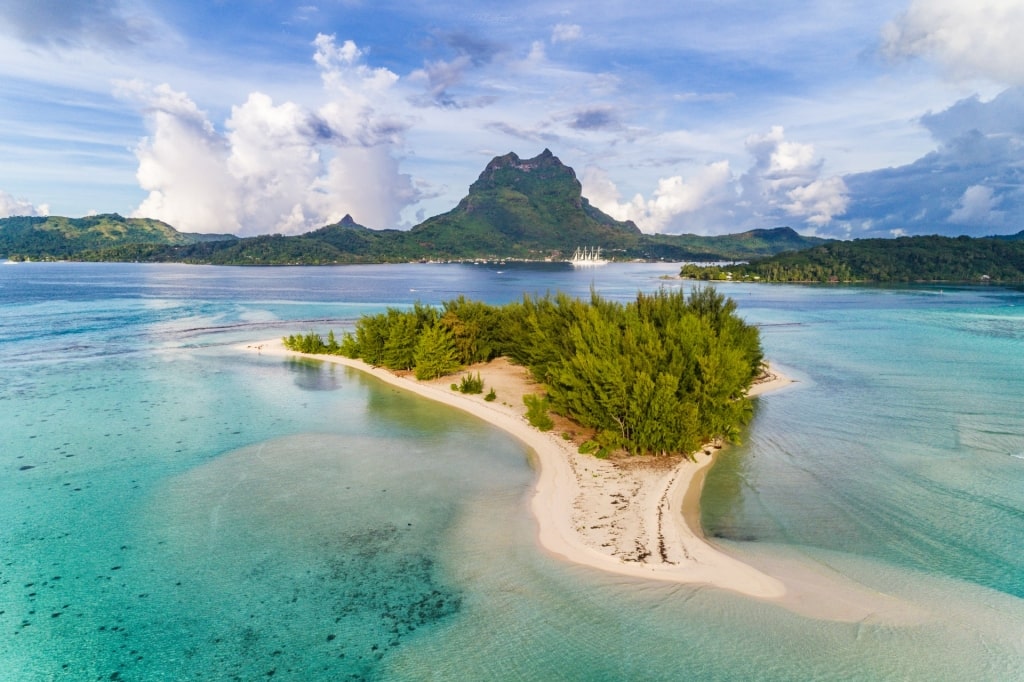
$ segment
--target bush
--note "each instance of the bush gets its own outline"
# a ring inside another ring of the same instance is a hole
[[[284,345],[287,349],[298,352],[316,354],[321,354],[327,352],[328,348],[320,335],[311,331],[306,335],[291,335],[282,339]]]
[[[483,392],[484,383],[479,373],[477,373],[475,377],[471,374],[463,375],[459,388],[459,392],[466,394],[479,394]]]
[[[524,403],[527,407],[527,419],[530,424],[541,431],[549,431],[554,427],[554,423],[548,413],[549,405],[549,401],[547,396],[542,396],[531,394],[522,396]]]
[[[496,394],[494,389],[492,388],[489,392],[484,398],[485,401],[490,402],[496,400]]]

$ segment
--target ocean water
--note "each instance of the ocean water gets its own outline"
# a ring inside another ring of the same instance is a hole
[[[760,399],[742,445],[727,448],[709,475],[702,500],[704,528],[717,544],[757,566],[800,565],[887,595],[923,616],[903,625],[881,614],[855,623],[820,620],[718,589],[637,581],[565,563],[539,550],[528,504],[534,478],[528,451],[505,434],[460,413],[409,395],[339,366],[262,355],[258,342],[298,331],[349,328],[359,315],[417,301],[433,303],[460,295],[500,303],[548,290],[629,300],[639,290],[691,285],[661,278],[678,271],[675,265],[613,265],[580,273],[559,265],[419,265],[316,268],[227,268],[175,265],[28,263],[0,267],[0,680],[809,680],[1024,680],[1024,293],[996,287],[861,288],[723,285],[745,318],[761,326],[766,354],[799,382]]]

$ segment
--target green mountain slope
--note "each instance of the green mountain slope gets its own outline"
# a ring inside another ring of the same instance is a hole
[[[403,234],[396,230],[376,231],[357,224],[349,215],[341,221],[305,234],[295,236],[265,235],[228,241],[205,242],[178,246],[165,246],[149,248],[145,253],[140,252],[132,260],[172,262],[203,263],[221,265],[287,265],[302,264],[315,265],[353,263],[375,263],[409,259],[392,257],[397,235]],[[102,260],[110,259],[111,251],[91,253],[90,258]]]
[[[789,227],[779,227],[768,229],[758,229],[735,234],[712,236],[703,236],[690,234],[672,235],[642,235],[636,257],[652,260],[656,259],[681,261],[688,260],[704,261],[741,260],[810,248],[830,241],[822,238],[802,236]]]
[[[573,171],[546,149],[539,156],[523,161],[513,152],[493,159],[470,188],[468,195],[451,211],[427,220],[413,228],[406,237],[407,243],[420,248],[427,257],[457,258],[484,255],[531,258],[566,257],[578,246],[601,246],[606,252],[625,251],[637,246],[641,233],[634,223],[615,220],[589,204]]]
[[[182,233],[160,220],[125,218],[117,214],[103,214],[76,219],[56,216],[44,217],[13,217],[0,219],[0,258],[60,259],[77,257],[85,252],[103,250],[134,245],[154,245],[167,246],[236,238],[229,235],[206,235]]]

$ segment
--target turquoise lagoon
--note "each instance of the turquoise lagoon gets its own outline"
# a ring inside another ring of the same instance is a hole
[[[925,616],[902,626],[882,615],[854,623],[815,620],[776,605],[709,588],[643,582],[561,562],[538,549],[528,503],[534,479],[529,455],[517,441],[479,421],[334,365],[266,356],[250,345],[296,331],[349,328],[359,315],[415,302],[437,303],[460,294],[497,303],[551,290],[628,300],[639,290],[692,285],[660,278],[678,271],[675,265],[616,265],[581,273],[562,266],[407,265],[318,268],[226,268],[174,265],[27,263],[0,267],[0,680],[909,680],[1024,680],[1024,293],[993,287],[866,288],[722,285],[747,320],[761,325],[766,354],[799,382],[794,387],[760,398],[742,445],[725,450],[709,476],[702,499],[703,525],[715,542],[754,565],[811,567],[892,596]]]

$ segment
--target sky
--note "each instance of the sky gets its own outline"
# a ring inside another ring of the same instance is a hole
[[[513,152],[526,159],[549,149],[575,171],[591,204],[650,233],[722,234],[787,225],[804,234],[846,239],[924,234],[987,236],[1024,230],[1024,0],[709,0],[456,2],[452,0],[0,0],[0,216],[114,214],[161,219],[186,232],[299,234],[350,216],[366,227],[407,229],[455,206],[492,157]]]

